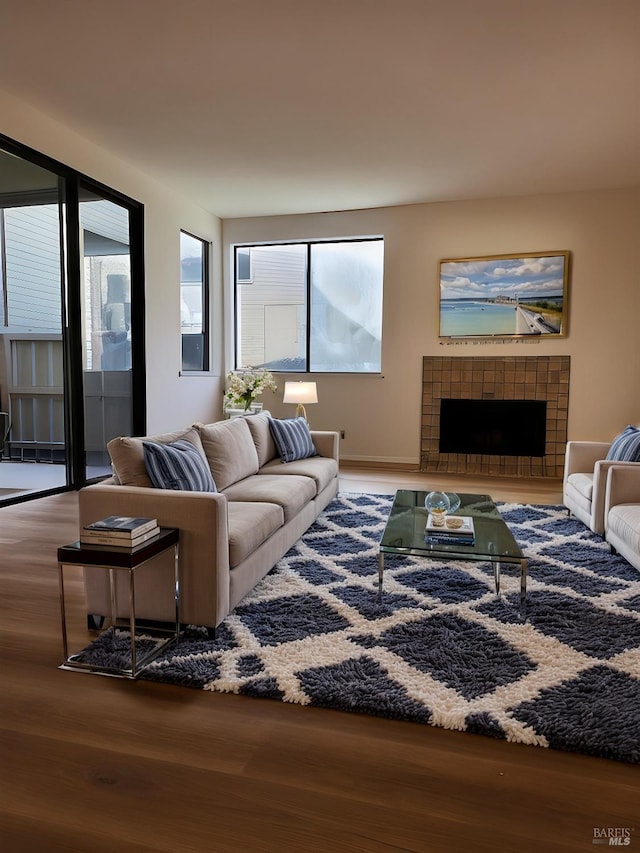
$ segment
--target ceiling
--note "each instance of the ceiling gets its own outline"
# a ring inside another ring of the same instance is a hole
[[[1,0],[0,86],[222,218],[354,209],[424,202],[640,186],[640,0],[178,0],[55,0]]]

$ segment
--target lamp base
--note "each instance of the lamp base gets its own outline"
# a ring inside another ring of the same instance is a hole
[[[296,410],[295,417],[302,417],[306,420],[307,420],[307,416],[305,408],[303,404],[299,403],[298,403],[296,407]]]

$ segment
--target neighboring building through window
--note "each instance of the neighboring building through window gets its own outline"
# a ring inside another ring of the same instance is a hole
[[[381,349],[384,245],[381,237],[337,241],[294,243],[235,247],[236,342],[236,368],[264,366],[273,371],[377,373],[381,371]]]
[[[236,252],[236,282],[241,283],[248,283],[252,281],[251,254],[252,250],[251,247],[239,247]]]
[[[35,204],[7,207],[0,211],[1,222],[0,237],[0,278],[3,282],[2,317],[2,326],[22,331],[53,332],[60,334],[62,328],[60,238],[60,218],[58,204]]]
[[[181,305],[182,371],[207,371],[209,366],[208,319],[209,283],[208,266],[208,242],[184,232],[180,232],[181,285],[180,289]]]

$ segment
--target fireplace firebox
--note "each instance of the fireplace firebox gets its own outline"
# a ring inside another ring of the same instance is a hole
[[[541,457],[545,456],[546,418],[547,401],[529,400],[440,399],[440,424],[439,453],[476,454],[499,456],[512,456]]]

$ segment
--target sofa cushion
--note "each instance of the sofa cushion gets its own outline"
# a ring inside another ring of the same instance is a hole
[[[216,488],[207,461],[198,449],[188,441],[180,440],[166,444],[143,441],[144,459],[147,472],[153,484],[156,488],[186,491],[215,492]]]
[[[114,474],[121,485],[145,487],[152,488],[153,484],[147,472],[144,459],[143,441],[166,444],[179,440],[184,440],[192,443],[205,460],[204,453],[198,432],[193,427],[155,436],[137,437],[117,437],[108,442],[107,447],[112,463]]]
[[[315,498],[316,490],[315,480],[301,476],[259,475],[249,477],[233,484],[226,488],[224,492],[229,502],[266,502],[276,504],[283,508],[286,523],[301,511],[303,507]]]
[[[640,554],[640,504],[618,504],[610,509],[607,519],[607,523],[608,531],[613,533],[632,549]]]
[[[316,493],[319,494],[338,474],[338,464],[336,459],[318,456],[308,458],[287,463],[283,463],[279,457],[269,462],[260,469],[259,475],[300,475],[312,478],[316,484]]]
[[[228,515],[229,562],[232,569],[249,556],[264,542],[284,524],[284,513],[281,506],[266,502],[256,503],[227,501]]]
[[[567,479],[567,485],[569,485],[580,495],[591,502],[593,493],[593,474],[587,473],[573,473]]]
[[[307,421],[302,416],[297,418],[280,420],[274,419],[269,420],[269,426],[278,454],[283,462],[290,462],[315,456],[317,452],[310,433]]]
[[[232,484],[256,473],[259,467],[257,451],[245,417],[239,417],[210,424],[194,424],[201,438],[202,446],[214,480],[218,489],[223,490]]]
[[[640,428],[630,425],[614,439],[606,455],[606,460],[630,462],[640,462]]]
[[[258,414],[247,416],[245,419],[250,431],[257,451],[259,467],[261,467],[278,455],[274,441],[269,428],[269,424],[271,417],[269,412],[262,412]]]

